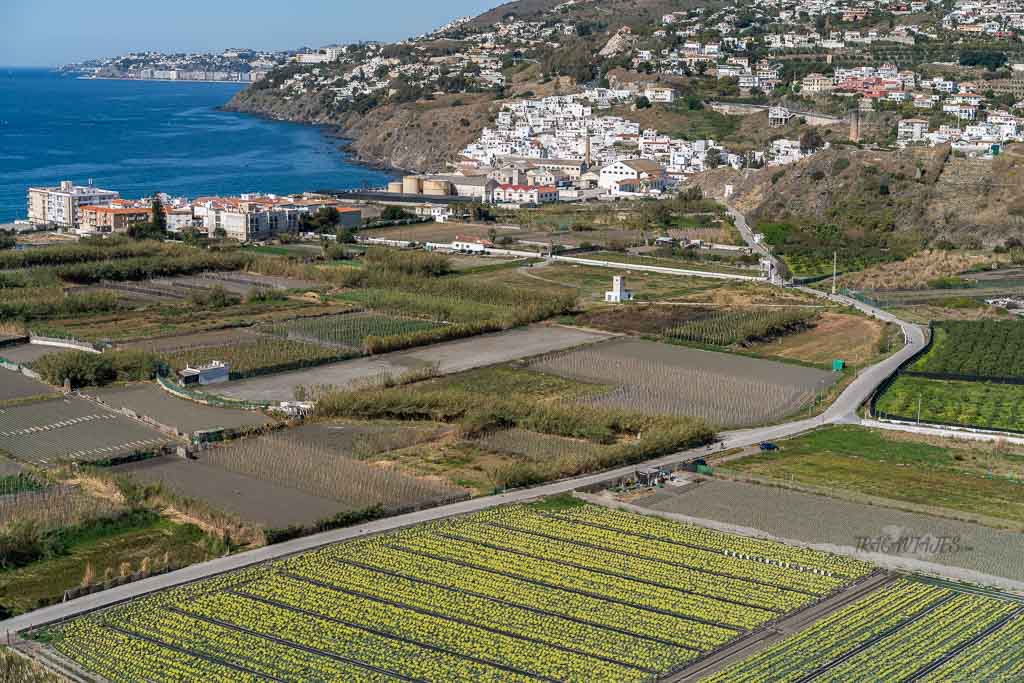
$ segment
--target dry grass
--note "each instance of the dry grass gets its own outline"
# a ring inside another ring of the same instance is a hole
[[[922,252],[901,262],[882,264],[857,273],[845,275],[840,278],[841,286],[853,289],[866,290],[882,290],[915,289],[927,287],[929,282],[941,278],[954,276],[967,270],[978,263],[993,262],[993,256],[955,251],[930,250]]]
[[[826,312],[807,331],[754,346],[750,350],[759,353],[816,364],[829,363],[835,359],[842,359],[851,364],[858,365],[867,363],[877,355],[880,338],[885,332],[885,326],[880,322],[852,315]]]

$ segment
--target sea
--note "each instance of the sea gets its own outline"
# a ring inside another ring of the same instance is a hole
[[[217,111],[245,86],[234,84],[81,79],[41,69],[0,69],[0,225],[26,217],[26,197],[29,186],[52,186],[69,179],[83,185],[91,179],[98,187],[119,191],[124,198],[141,198],[157,192],[190,197],[256,192],[286,194],[325,189],[351,189],[382,186],[392,177],[386,172],[354,163],[338,147],[338,141],[325,137],[317,127],[263,119],[255,116]]]

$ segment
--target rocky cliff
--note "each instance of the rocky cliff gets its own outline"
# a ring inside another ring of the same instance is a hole
[[[347,149],[361,162],[415,172],[436,172],[445,170],[468,144],[477,138],[499,106],[491,96],[477,94],[444,96],[436,99],[378,106],[365,113],[348,112],[337,113],[317,94],[286,99],[278,96],[274,90],[250,88],[240,93],[225,106],[226,110],[253,114],[270,118],[332,127],[340,136],[348,139]]]

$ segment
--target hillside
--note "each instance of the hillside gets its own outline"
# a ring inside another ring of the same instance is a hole
[[[224,109],[286,120],[334,127],[340,136],[350,140],[346,147],[358,160],[368,164],[419,172],[444,170],[463,148],[479,135],[496,105],[492,97],[481,95],[446,96],[435,100],[377,106],[364,114],[355,112],[337,113],[324,106],[316,94],[303,98],[283,99],[270,90],[246,90],[235,97]]]
[[[830,261],[832,250],[861,253],[866,263],[893,259],[924,246],[949,242],[958,246],[1000,246],[1009,238],[1024,239],[1024,205],[1019,194],[1024,178],[1024,146],[1015,145],[991,162],[952,156],[948,147],[910,149],[903,151],[879,151],[838,146],[790,166],[741,173],[722,169],[696,179],[706,192],[720,197],[726,184],[734,185],[733,203],[750,218],[754,225],[764,230],[783,252],[808,254],[816,248]]]

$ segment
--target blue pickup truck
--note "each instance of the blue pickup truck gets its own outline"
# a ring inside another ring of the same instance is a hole
[[[760,451],[765,452],[776,451],[780,449],[776,444],[769,442],[763,442],[759,444]]]

